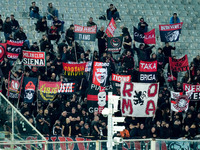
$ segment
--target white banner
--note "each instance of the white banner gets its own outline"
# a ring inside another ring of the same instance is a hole
[[[159,83],[135,83],[121,82],[121,108],[122,114],[123,116],[142,117],[152,117],[155,113],[157,106],[158,95],[159,87]]]

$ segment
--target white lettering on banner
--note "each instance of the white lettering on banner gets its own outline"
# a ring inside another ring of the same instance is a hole
[[[137,37],[144,39],[146,37],[144,35],[136,32],[135,31],[134,36]]]
[[[78,32],[92,33],[96,33],[96,26],[90,27],[83,26],[75,25],[75,32],[80,33]]]
[[[193,99],[196,100],[200,99],[200,93],[193,93]]]
[[[113,79],[116,81],[117,80],[118,82],[125,81],[123,82],[128,82],[130,79],[129,75],[128,77],[121,76],[113,75]]]
[[[185,91],[189,91],[192,90],[194,92],[200,92],[200,85],[185,85]]]
[[[122,82],[121,85],[121,107],[122,115],[124,116],[143,117],[152,117],[155,113],[157,105],[158,93],[159,84],[157,83],[149,84],[151,83],[136,83]]]
[[[44,66],[44,60],[42,59],[33,59],[23,58],[23,63],[29,65],[42,66]]]
[[[153,35],[145,35],[145,39],[151,39],[156,37]]]
[[[179,29],[183,26],[180,24],[176,24],[178,25],[167,25],[163,26],[165,25],[161,26],[161,30],[165,30],[174,29]]]
[[[96,62],[95,65],[96,66],[107,66],[105,67],[109,66],[109,63]]]
[[[23,52],[23,57],[31,57],[37,59],[43,59],[44,58],[44,54],[39,53],[41,54],[33,53]]]
[[[153,69],[157,69],[157,67],[156,63],[147,63],[149,64],[145,63],[139,63],[142,65],[142,69],[148,69],[146,70]]]
[[[115,30],[115,28],[113,24],[111,22],[110,24],[107,29],[108,29],[111,34],[113,35]]]
[[[73,92],[73,83],[61,83],[60,90],[59,88],[58,93],[66,93]]]
[[[90,38],[90,35],[80,34],[79,35],[79,40],[88,40],[89,42]]]
[[[151,81],[156,80],[155,74],[140,74],[140,80],[143,81]]]
[[[93,112],[98,111],[98,107],[93,107],[95,108],[91,107],[88,109],[89,113],[95,113]]]
[[[91,89],[98,90],[102,90],[100,89],[105,90],[112,90],[113,89],[112,85],[110,85],[103,87],[93,84],[91,84]]]

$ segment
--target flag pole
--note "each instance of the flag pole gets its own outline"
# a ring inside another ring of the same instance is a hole
[[[76,45],[76,41],[74,39],[74,48],[75,52],[76,62],[78,62],[77,58]]]

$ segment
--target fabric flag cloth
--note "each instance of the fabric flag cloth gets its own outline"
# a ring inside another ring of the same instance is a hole
[[[8,59],[13,60],[17,60],[18,56],[22,53],[22,48],[24,41],[22,40],[7,40],[7,44],[6,53]]]
[[[160,33],[161,42],[175,42],[179,40],[179,36],[180,36],[183,23],[182,21],[181,23],[173,24],[163,25],[159,25],[159,29]]]
[[[24,77],[23,85],[24,93],[24,102],[27,103],[32,103],[35,97],[36,89],[38,83],[38,79],[37,78],[29,77]]]
[[[191,96],[193,92],[191,91],[187,91],[185,96],[184,94],[183,96],[183,92],[175,92],[171,91],[171,110],[177,112],[187,111],[188,109],[190,99],[189,99]]]
[[[6,50],[7,44],[6,43],[0,43],[0,62],[2,62],[4,58],[5,52],[6,54]]]
[[[64,76],[65,75],[69,77],[83,77],[84,75],[85,70],[86,66],[86,63],[75,64],[63,63],[62,62],[64,72]]]
[[[30,66],[45,67],[46,65],[46,54],[47,53],[43,52],[29,51],[23,50],[23,62],[25,66]]]
[[[92,84],[88,87],[87,96],[87,104],[88,112],[90,113],[94,113],[94,111],[98,111],[100,114],[104,108],[105,107],[107,107],[108,96],[108,92],[114,91],[113,90],[113,86],[111,85],[105,87],[94,85],[96,84]]]
[[[8,93],[8,98],[19,99],[21,94],[21,90],[23,81],[24,74],[23,73],[20,77],[16,77],[10,72],[9,71],[8,84],[8,91],[7,95]]]
[[[195,85],[183,83],[183,91],[188,92],[186,91],[191,91],[192,89],[193,93],[191,97],[191,101],[199,101],[200,99],[200,85]]]
[[[86,26],[74,25],[74,36],[75,40],[88,41],[95,41],[96,37],[97,30],[97,26],[96,25],[94,26],[88,27]]]
[[[39,100],[41,100],[45,102],[52,102],[55,98],[58,92],[58,91],[60,88],[62,82],[53,82],[43,81],[39,81],[38,92],[39,90],[38,96]]]
[[[153,83],[157,81],[157,74],[156,76],[157,70],[157,60],[155,61],[150,61],[152,62],[145,61],[141,61],[140,60],[139,69],[140,77],[139,75],[140,82],[151,83]]]
[[[186,54],[185,56],[179,59],[174,59],[171,57],[169,57],[170,69],[171,71],[176,72],[180,72],[189,70],[189,67],[188,58]]]
[[[125,82],[121,82],[121,110],[122,116],[141,117],[153,117],[155,113],[157,106],[158,95],[159,87],[159,83],[143,83]]]
[[[120,54],[121,49],[122,47],[123,37],[121,36],[117,37],[108,37],[107,40],[107,49],[108,51],[113,53],[114,54]]]
[[[86,62],[85,72],[90,72],[92,68],[92,63],[94,62],[91,61],[87,61],[89,62]]]
[[[71,83],[61,83],[60,87],[58,91],[58,93],[63,94],[71,94],[75,92],[75,83],[73,82],[69,82]]]
[[[108,83],[110,72],[110,64],[108,63],[98,62],[94,62],[93,67],[93,74],[92,83],[99,86],[104,86],[108,85]]]
[[[109,23],[105,32],[106,33],[108,37],[113,37],[114,36],[114,32],[117,27],[115,22],[113,18],[112,18]]]
[[[136,42],[148,44],[156,44],[156,40],[155,36],[156,38],[155,33],[155,29],[150,30],[152,31],[146,32],[144,33],[139,30],[138,29],[134,27],[134,39]]]
[[[112,74],[112,81],[120,82],[124,81],[125,82],[131,82],[131,75],[122,75]]]

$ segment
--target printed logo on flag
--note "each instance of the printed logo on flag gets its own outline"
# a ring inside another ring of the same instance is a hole
[[[16,60],[18,57],[20,53],[21,55],[22,49],[22,47],[24,42],[21,40],[8,40],[7,43],[6,54],[8,59]]]
[[[108,51],[110,51],[114,53],[120,53],[122,45],[123,37],[121,36],[119,37],[108,37],[108,43],[107,47]]]
[[[114,32],[117,27],[116,28],[116,24],[113,18],[112,18],[108,25],[108,26],[105,32],[106,33],[108,37],[113,37],[114,36]]]
[[[2,62],[5,54],[6,44],[7,43],[0,43],[0,62]]]
[[[75,27],[74,34],[75,40],[91,41],[95,41],[96,37],[97,27],[96,25],[91,27],[76,25],[73,26]]]
[[[86,63],[75,64],[63,63],[62,62],[64,72],[64,76],[65,75],[69,77],[79,77],[83,76],[85,71]]]

